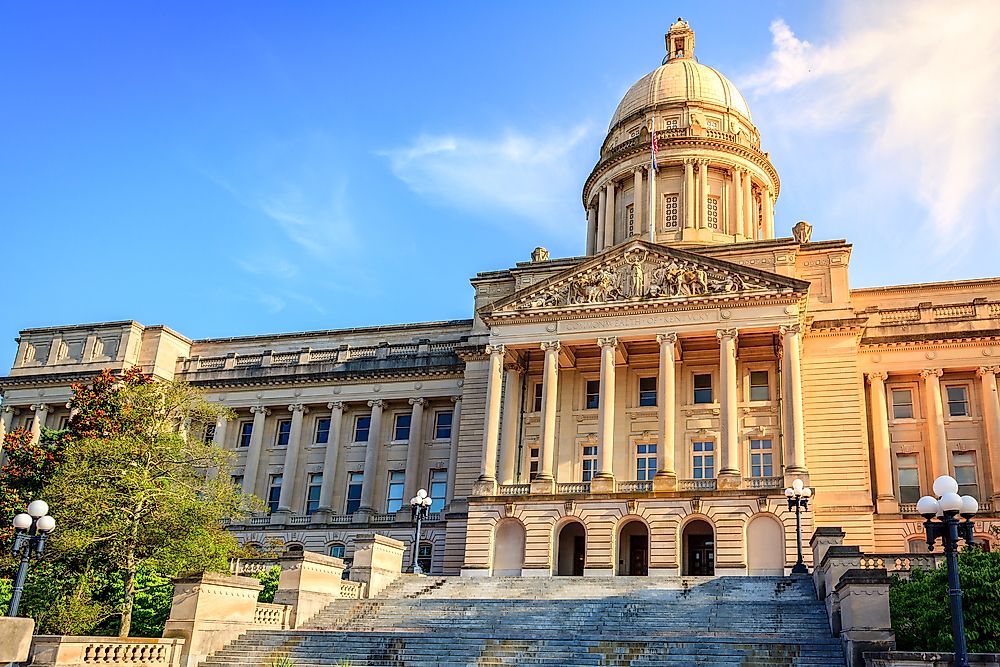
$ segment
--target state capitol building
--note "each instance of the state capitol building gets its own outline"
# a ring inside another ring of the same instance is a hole
[[[243,543],[322,552],[351,559],[358,534],[376,532],[412,543],[409,498],[424,487],[434,499],[418,557],[435,574],[477,576],[781,574],[795,562],[795,515],[788,510],[783,490],[798,478],[816,491],[802,525],[806,541],[816,527],[841,527],[846,543],[871,554],[927,550],[915,502],[939,475],[949,474],[982,503],[975,534],[988,545],[1000,483],[1000,278],[851,289],[848,241],[812,239],[809,224],[777,225],[772,211],[782,186],[742,95],[724,75],[695,59],[695,32],[680,19],[667,32],[664,63],[636,82],[621,100],[582,193],[587,255],[554,259],[541,247],[526,261],[471,277],[476,296],[467,320],[196,340],[166,327],[125,321],[22,330],[14,366],[4,379],[3,428],[59,428],[69,418],[70,383],[137,365],[155,377],[188,381],[237,414],[202,434],[234,453],[233,482],[268,502],[269,512],[230,526]]]

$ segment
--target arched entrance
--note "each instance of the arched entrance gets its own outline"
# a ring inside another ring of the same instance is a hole
[[[785,555],[784,530],[782,525],[775,517],[768,515],[759,515],[748,523],[746,535],[748,574],[754,576],[784,575]]]
[[[649,533],[647,527],[641,520],[630,520],[621,526],[618,536],[618,563],[617,574],[621,576],[648,576]]]
[[[506,519],[497,524],[494,534],[493,571],[493,576],[521,576],[523,567],[525,548],[525,528],[517,519]]]
[[[685,526],[682,537],[683,569],[683,574],[690,576],[714,576],[715,570],[715,545],[714,530],[711,524],[703,520],[698,519],[690,522]]]
[[[556,552],[555,556],[556,568],[556,576],[582,576],[585,564],[586,544],[586,530],[582,523],[574,520],[560,527],[556,540]]]

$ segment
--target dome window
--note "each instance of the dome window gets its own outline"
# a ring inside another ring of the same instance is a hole
[[[679,129],[679,119],[676,117],[667,118],[664,122],[664,129]]]
[[[675,193],[663,195],[664,221],[664,227],[665,231],[676,231],[679,225],[678,210],[679,195]]]
[[[707,228],[718,230],[719,228],[719,199],[716,197],[708,197],[707,204]]]

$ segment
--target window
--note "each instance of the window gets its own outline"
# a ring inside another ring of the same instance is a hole
[[[713,402],[712,382],[712,378],[711,374],[694,374],[693,379],[694,390],[693,393],[693,402],[696,404],[705,404]]]
[[[433,547],[431,543],[427,542],[421,542],[419,546],[417,560],[420,567],[425,573],[429,573],[431,571],[432,563]]]
[[[634,204],[628,204],[625,209],[625,237],[628,238],[634,235],[635,233]]]
[[[245,421],[240,423],[239,437],[238,442],[238,447],[249,447],[252,436],[253,425],[253,421]]]
[[[629,130],[629,137],[632,138],[639,136],[641,132],[641,125],[637,125]]]
[[[720,127],[720,122],[716,119],[707,119],[707,125],[708,129],[718,130]]]
[[[597,460],[597,445],[583,445],[582,472],[582,481],[587,482],[591,481],[596,472]]]
[[[398,414],[395,416],[393,436],[393,440],[397,442],[407,442],[410,438],[410,429],[412,416],[411,412],[406,414]]]
[[[664,129],[677,129],[679,126],[679,122],[678,118],[674,117],[675,118],[669,118],[665,120],[664,125]]]
[[[270,512],[274,512],[277,511],[279,502],[282,482],[282,475],[271,475],[270,479],[268,495],[268,507]]]
[[[288,447],[291,425],[291,420],[280,420],[277,425],[275,444],[276,447]]]
[[[354,442],[369,442],[369,434],[371,418],[370,415],[365,415],[356,417],[354,433]]]
[[[234,486],[242,488],[243,487],[244,479],[244,475],[232,475],[231,478],[232,483]]]
[[[534,481],[538,474],[539,470],[539,454],[540,450],[538,446],[536,445],[529,448],[529,481]]]
[[[656,473],[656,459],[657,445],[654,443],[640,443],[636,445],[637,476],[636,479],[640,481],[651,481]]]
[[[308,475],[308,481],[306,497],[306,514],[314,514],[319,508],[320,497],[323,477],[322,473],[313,473]]]
[[[203,442],[208,443],[213,443],[216,431],[216,424],[206,424],[203,435]],[[60,430],[66,427],[61,421],[60,426]],[[63,420],[68,419],[64,417]]]
[[[707,204],[707,227],[711,229],[719,229],[719,199],[716,197],[708,197]]]
[[[769,383],[769,374],[767,370],[761,371],[751,371],[749,375],[750,393],[750,401],[766,401],[770,400]]]
[[[350,472],[348,476],[348,485],[345,510],[346,514],[352,514],[359,509],[362,495],[363,479],[363,472]]]
[[[346,553],[346,545],[339,543],[334,543],[328,546],[328,554],[333,557],[343,559]]]
[[[968,396],[968,387],[963,385],[946,386],[946,391],[948,404],[949,416],[954,417],[965,417],[970,416]]]
[[[540,412],[542,408],[542,391],[543,387],[541,382],[534,384],[533,401],[533,412]]]
[[[639,406],[657,406],[657,378],[653,376],[639,379]]]
[[[954,476],[959,484],[958,494],[962,495],[970,495],[978,497],[978,484],[976,470],[976,456],[974,452],[954,452],[952,458],[954,470]]]
[[[432,499],[432,503],[429,509],[430,512],[441,512],[445,505],[447,493],[447,480],[448,474],[446,469],[431,469],[429,477],[429,494]]]
[[[914,417],[913,408],[912,391],[909,389],[892,389],[891,393],[892,397],[892,410],[894,419],[910,419]]]
[[[897,455],[897,475],[899,487],[899,499],[901,503],[916,503],[921,495],[920,490],[918,461],[916,455],[901,455]]]
[[[694,479],[710,479],[714,478],[714,441],[697,441],[692,443],[692,473]]]
[[[314,443],[319,444],[325,444],[329,442],[330,428],[331,423],[329,418],[318,418],[316,421]]]
[[[599,407],[600,395],[600,384],[599,380],[588,380],[586,382],[585,409],[596,409]]]
[[[435,414],[435,440],[449,440],[452,434],[453,420],[453,411],[442,411]]]
[[[666,194],[664,197],[664,229],[668,231],[676,230],[679,226],[678,207],[679,198],[678,194]]]
[[[25,417],[23,424],[23,428],[30,431],[33,427],[34,419],[33,417]]]
[[[405,471],[389,471],[389,476],[387,496],[387,513],[393,513],[402,509],[404,487]]]
[[[750,453],[751,477],[769,477],[773,476],[773,454],[772,441],[769,439],[750,439]]]

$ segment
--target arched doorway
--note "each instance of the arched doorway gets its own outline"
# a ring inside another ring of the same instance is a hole
[[[683,574],[689,576],[714,576],[715,568],[715,547],[714,530],[711,524],[706,521],[698,519],[692,521],[685,526],[682,539],[683,557]]]
[[[585,564],[586,544],[586,531],[582,523],[574,520],[560,527],[556,540],[556,552],[555,556],[556,568],[556,576],[582,576]]]
[[[523,567],[525,544],[525,528],[517,519],[506,519],[497,524],[494,534],[493,555],[493,576],[521,576]]]
[[[751,520],[747,526],[746,537],[748,574],[754,576],[784,575],[785,556],[784,529],[782,525],[775,517],[768,515],[759,515]]]
[[[641,520],[629,520],[620,527],[618,538],[618,563],[617,574],[621,576],[648,576],[649,536],[648,528]]]

